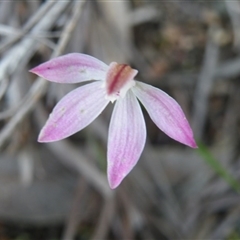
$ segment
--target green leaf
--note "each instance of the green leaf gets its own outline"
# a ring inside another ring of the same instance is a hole
[[[215,158],[204,144],[200,142],[197,142],[198,146],[198,151],[199,153],[208,165],[221,177],[235,190],[238,192],[240,192],[240,184],[232,175],[232,174],[227,171],[216,158]]]

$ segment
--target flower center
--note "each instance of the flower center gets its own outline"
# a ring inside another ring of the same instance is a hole
[[[124,97],[126,93],[129,89],[135,85],[134,77],[137,75],[138,71],[134,69],[133,69],[128,65],[124,64],[120,64],[113,62],[109,65],[109,68],[106,75],[106,79],[105,86],[107,95],[106,98],[113,102],[120,97]]]

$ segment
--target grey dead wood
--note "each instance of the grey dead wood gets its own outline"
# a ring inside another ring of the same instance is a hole
[[[237,140],[237,134],[235,130],[237,127],[237,119],[238,119],[240,115],[239,111],[235,111],[239,108],[240,96],[240,91],[238,87],[236,87],[236,84],[232,82],[230,82],[229,85],[229,100],[227,104],[227,109],[226,114],[224,118],[224,121],[222,131],[223,138],[224,138],[228,141],[230,146],[228,147],[234,146],[234,148],[236,148]]]
[[[161,158],[152,148],[148,143],[145,147],[143,154],[144,159],[145,159],[144,163],[143,163],[153,178],[155,183],[159,189],[161,191],[162,191],[165,196],[167,200],[165,204],[166,206],[165,210],[169,210],[169,215],[167,216],[171,216],[171,218],[175,226],[180,226],[178,227],[181,228],[181,219],[183,218],[180,205],[172,189],[172,187],[168,177],[166,174],[165,169],[162,164]],[[158,160],[158,167],[154,164],[153,159]],[[182,231],[179,229],[179,233],[180,232]]]
[[[216,43],[213,42],[212,37],[213,32],[214,34],[214,29],[209,28],[209,35],[205,50],[204,58],[200,75],[197,83],[193,101],[193,114],[192,123],[194,134],[196,139],[201,139],[203,134],[204,125],[205,125],[208,107],[209,94],[213,85],[214,79],[214,69],[216,69],[219,57],[219,48]]]
[[[199,75],[196,71],[192,72],[185,72],[179,71],[181,72],[169,72],[162,76],[161,81],[161,86],[165,87],[171,87],[186,86],[192,88],[198,79]],[[216,68],[214,70],[214,81],[218,82],[223,81],[227,81],[232,78],[238,77],[240,74],[240,58],[236,57],[235,59],[226,60],[217,64]],[[159,82],[159,78],[148,77],[147,80],[148,78],[149,83],[154,83],[155,85],[158,80]]]
[[[22,29],[17,35],[11,36],[4,40],[4,41],[0,46],[0,53],[4,52],[7,49],[12,45],[18,41],[22,38],[26,37],[25,36],[30,30],[32,28],[36,25],[37,25],[40,20],[44,17],[47,17],[47,21],[51,21],[49,23],[50,24],[49,28],[44,27],[42,30],[40,26],[39,25],[39,29],[35,32],[43,31],[49,29],[51,26],[51,22],[56,16],[54,16],[55,14],[52,16],[53,18],[52,20],[49,20],[52,18],[48,16],[45,16],[50,9],[55,5],[55,2],[53,1],[47,1],[46,3],[42,5],[39,9],[29,20],[23,27]],[[0,79],[1,81],[1,77]]]
[[[163,233],[164,235],[170,239],[185,239],[187,238],[182,238],[181,235],[179,235],[178,231],[174,228],[168,220],[166,222],[165,216],[156,216],[151,215],[153,216],[146,216],[146,217],[149,222],[150,226],[154,226],[159,232],[159,233]]]
[[[70,240],[74,239],[74,236],[78,225],[81,219],[81,211],[83,211],[83,209],[81,209],[84,205],[83,201],[84,197],[84,194],[86,194],[86,183],[82,177],[79,177],[79,180],[76,187],[75,194],[71,208],[69,216],[66,219],[66,227],[65,227],[62,239],[65,240]],[[80,204],[81,202],[81,206]]]
[[[20,105],[21,101],[24,97],[28,90],[31,85],[31,84],[28,77],[29,75],[26,68],[21,68],[12,76],[10,84],[8,89],[4,97],[6,108],[8,110],[6,110],[0,113],[1,117],[9,117],[9,118],[14,115]],[[26,118],[25,121],[21,122],[18,128],[14,131],[12,135],[8,146],[12,149],[12,151],[20,148],[20,152],[21,151],[21,147],[20,146],[22,145],[21,136],[24,136],[26,132],[27,132],[31,129],[29,129],[30,123],[29,118]],[[21,161],[18,162],[21,163]]]
[[[28,146],[22,147],[18,154],[0,153],[1,162],[0,163],[0,189],[1,193],[0,198],[0,214],[2,221],[9,221],[17,223],[21,222],[28,224],[56,224],[61,223],[66,216],[70,208],[70,202],[73,197],[72,194],[76,180],[76,173],[71,172],[66,170],[66,168],[56,163],[52,154],[48,151],[41,151],[43,150],[35,145],[28,144]],[[26,175],[25,175],[23,179],[22,170],[26,173],[26,169],[20,169],[18,163],[27,157],[34,165],[34,179]],[[54,173],[54,179],[52,176]]]
[[[20,150],[19,152],[18,161],[20,180],[23,185],[28,186],[31,184],[32,184],[34,177],[34,162],[32,159],[32,154],[30,154],[30,150],[29,152],[27,148],[22,151]]]
[[[227,60],[223,63],[220,64],[216,69],[215,75],[219,78],[217,79],[225,78],[227,79],[235,77],[239,75],[240,73],[240,58],[236,58],[236,59]]]
[[[33,53],[37,45],[35,39],[30,39],[24,38],[21,42],[7,53],[0,63],[0,81],[7,78],[10,74],[16,73],[14,72],[21,70],[24,65],[26,65]],[[54,6],[52,1],[51,4],[47,4],[42,7],[38,12],[26,25],[26,29],[30,28],[36,23],[38,24],[33,28],[32,32],[37,33],[40,31],[49,29],[56,20],[60,13],[65,9],[66,3],[57,5],[53,8],[51,12],[46,13],[49,10],[50,6]],[[9,109],[8,111],[2,114],[2,118],[8,117],[17,109]],[[39,19],[45,14],[45,19],[37,23]],[[24,103],[25,98],[17,107]],[[14,120],[18,121],[17,118]],[[5,134],[3,133],[2,137]]]
[[[0,101],[2,99],[5,93],[6,92],[9,85],[10,81],[9,77],[5,77],[1,83],[0,88]]]
[[[88,46],[89,39],[89,35],[92,30],[91,25],[90,26],[91,21],[94,21],[93,12],[93,8],[92,6],[93,2],[91,1],[86,1],[84,8],[84,10],[81,14],[77,25],[75,27],[74,31],[72,32],[72,36],[67,47],[66,46],[66,51],[67,53],[72,52],[79,52],[83,51],[84,47]],[[95,56],[95,53],[92,55]],[[103,58],[98,58],[101,59]]]
[[[115,36],[117,35],[118,36],[114,39],[118,39],[118,43],[113,47],[111,51],[108,52],[108,57],[110,61],[125,62],[126,62],[126,56],[125,52],[127,53],[130,52],[131,40],[131,35],[129,21],[128,21],[130,9],[130,2],[128,1],[99,1],[99,7],[101,10],[104,17],[109,25],[111,25],[114,30]],[[118,54],[114,53],[114,50],[118,50],[117,53]],[[110,34],[110,31],[107,31],[106,34]],[[125,49],[125,50],[124,52],[119,49]],[[108,38],[109,42],[111,38]],[[114,44],[114,40],[112,43]]]
[[[104,239],[108,238],[107,237],[108,232],[111,227],[112,222],[114,215],[116,211],[115,204],[115,197],[113,197],[111,198],[106,200],[103,206],[100,217],[99,218],[95,229],[92,237],[90,238],[93,240]]]
[[[15,4],[15,2],[13,1],[2,1],[0,4],[0,23],[3,24],[8,24],[8,22],[9,22],[12,11]]]
[[[151,176],[144,166],[141,166],[141,159],[137,166],[131,174],[130,176],[129,176],[133,187],[134,185],[134,190],[133,194],[129,188],[129,194],[133,195],[134,202],[137,207],[141,213],[143,215],[147,225],[152,217],[161,215],[167,223],[165,223],[169,226],[175,226],[164,230],[168,231],[166,235],[171,237],[169,238],[179,238],[183,235],[179,231],[179,224],[176,225],[177,220],[175,218],[176,216],[174,212],[171,208],[171,203],[169,204],[167,203],[168,199],[159,192],[155,179],[149,178],[149,174]],[[155,213],[149,215],[148,210],[150,208],[156,209]],[[155,225],[160,229],[164,228],[164,226]]]
[[[184,2],[179,1],[175,1],[173,2],[172,2],[175,6],[187,16],[192,18],[192,19],[200,21],[204,21],[204,12],[206,12],[206,7],[199,2],[183,1]]]
[[[209,239],[209,235],[210,235],[215,226],[217,221],[216,217],[212,216],[208,216],[203,220],[205,221],[198,221],[195,226],[194,232],[191,236],[190,234],[188,240],[195,239],[200,239],[198,240],[205,239]],[[201,216],[198,217],[201,218]]]
[[[230,208],[232,208],[237,207],[240,200],[240,196],[234,193],[231,193],[217,197],[213,197],[212,199],[208,199],[210,200],[202,206],[205,210],[206,212],[210,213],[214,213],[220,211],[226,211]]]
[[[232,209],[228,212],[228,216],[220,223],[218,223],[214,230],[210,233],[210,236],[207,236],[211,239],[222,239],[226,238],[230,234],[233,229],[233,228],[236,223],[238,219],[239,221],[240,207],[238,206],[236,206],[236,207]]]
[[[9,122],[5,126],[2,130],[0,134],[0,148],[7,139],[13,132],[17,126],[23,119],[26,115],[34,106],[45,92],[48,83],[40,78],[33,84],[33,85],[22,101],[22,105],[19,110]],[[38,47],[33,39],[23,39],[17,46],[13,47],[10,51],[0,63],[0,80],[4,78],[6,74],[10,74],[14,72],[22,58],[28,53],[29,58],[31,54],[29,52],[33,53],[36,49]],[[69,2],[57,2],[54,8],[46,14],[44,18],[31,30],[35,33],[36,32],[48,29],[56,20],[65,8]],[[69,31],[73,28],[68,26],[63,33],[60,41],[57,48],[55,50],[52,55],[54,57],[61,54],[68,41],[70,37]],[[12,58],[13,54],[15,56],[13,61]]]
[[[141,6],[132,10],[129,14],[128,18],[127,19],[130,25],[133,26],[148,22],[158,22],[160,17],[161,17],[161,9],[153,6],[148,5],[144,5],[142,6]]]
[[[225,0],[225,3],[228,14],[230,18],[233,30],[234,36],[234,40],[233,44],[237,51],[238,50],[239,52],[240,48],[240,14],[239,16],[240,9],[240,5],[238,1],[231,1]]]
[[[136,232],[140,231],[140,230],[146,226],[146,222],[144,216],[143,209],[136,206],[135,202],[138,198],[137,199],[133,192],[133,194],[129,194],[132,190],[131,186],[129,186],[129,184],[125,182],[124,184],[123,182],[123,186],[118,193],[120,192],[120,197],[119,195],[120,200],[122,199],[123,208],[125,212],[126,217],[126,223],[127,221],[129,226],[125,227],[128,228],[128,232],[126,236],[130,236],[127,238],[133,239]]]
[[[133,226],[132,227],[131,216],[131,204],[129,196],[128,197],[127,193],[123,187],[119,189],[118,194],[118,199],[120,202],[120,206],[121,208],[121,205],[123,210],[121,214],[122,216],[122,228],[125,229],[121,232],[123,232],[123,239],[134,239],[134,234],[135,230]]]
[[[8,51],[5,54],[0,63],[0,81],[1,81],[5,78],[7,74],[10,75],[15,71],[18,66],[19,63],[24,59],[26,59],[26,53],[28,57],[31,57],[36,50],[38,46],[36,43],[35,39],[23,38],[20,43],[19,43]],[[42,31],[45,31],[51,28],[56,21],[60,15],[65,9],[68,4],[68,2],[57,2],[53,8],[46,13],[45,12],[45,17],[39,20],[37,24],[35,25],[31,31],[31,33],[36,34]]]
[[[7,35],[5,36],[11,35],[20,34],[20,30],[13,27],[1,24],[0,25],[0,35],[4,36]]]

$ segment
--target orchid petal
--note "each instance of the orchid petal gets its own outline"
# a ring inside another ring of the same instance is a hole
[[[109,184],[111,188],[116,188],[136,164],[143,150],[145,144],[146,136],[146,128],[145,123],[141,109],[139,104],[136,98],[132,92],[128,91],[125,98],[120,98],[118,99],[114,108],[111,120],[109,129],[108,148],[108,178]]]
[[[106,72],[108,68],[106,64],[99,60],[91,56],[84,54],[76,53],[72,53],[63,56],[52,59],[30,70],[30,72],[34,73],[41,77],[53,82],[64,83],[76,83],[91,80],[104,80],[106,76]]]
[[[102,82],[97,82],[91,83],[80,87],[72,91],[65,96],[55,107],[48,120],[43,128],[40,133],[38,141],[41,142],[51,142],[63,139],[81,130],[91,123],[104,109],[107,105],[109,101],[105,99],[105,91],[102,87]]]
[[[133,91],[145,107],[154,123],[165,133],[170,137],[180,142],[193,148],[196,148],[197,146],[193,137],[193,133],[191,128],[181,108],[177,102],[171,97],[167,94],[159,89],[143,83],[137,82],[135,86],[132,89]]]

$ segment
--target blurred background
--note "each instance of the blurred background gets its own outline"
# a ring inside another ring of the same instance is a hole
[[[240,239],[240,197],[239,193],[240,165],[240,10],[240,2],[227,0],[203,1],[168,1],[140,0],[110,1],[106,0],[66,1],[20,1],[0,1],[0,215],[0,240],[73,240],[138,239],[142,240],[155,239]],[[108,108],[91,125],[68,139],[54,143],[41,144],[37,142],[37,136],[54,106],[64,95],[80,84],[65,85],[50,83],[31,74],[27,71],[48,59],[71,52],[86,53],[100,59],[108,64],[112,61],[129,64],[139,71],[137,79],[160,88],[175,98],[182,107],[193,128],[194,134],[199,146],[197,150],[186,147],[170,139],[156,127],[144,110],[148,135],[146,146],[137,165],[116,190],[111,190],[108,185],[106,174],[106,152],[108,127],[113,106],[109,104]]]

